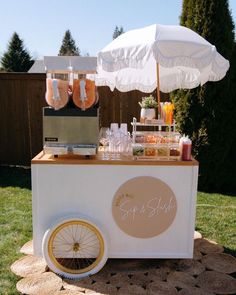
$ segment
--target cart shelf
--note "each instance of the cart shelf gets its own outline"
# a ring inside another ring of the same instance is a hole
[[[156,122],[146,123],[138,122],[136,118],[133,118],[133,122],[131,122],[131,124],[133,127],[133,133],[135,129],[136,132],[136,127],[158,127],[158,130],[161,131],[162,129],[162,127],[169,128],[167,129],[174,131],[175,133],[176,124],[174,120],[173,124],[167,124],[162,121],[164,120],[156,120]]]

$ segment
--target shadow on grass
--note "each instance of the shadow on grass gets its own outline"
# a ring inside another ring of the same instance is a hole
[[[231,189],[230,191],[228,188],[229,186],[226,185],[224,188],[225,189],[214,190],[216,189],[203,189],[199,184],[198,186],[198,192],[209,194],[219,194],[226,195],[234,197],[236,197],[236,191],[235,184]]]
[[[6,166],[0,166],[0,186],[3,187],[9,187],[7,186],[15,187],[19,187],[24,188],[31,189],[31,169],[29,168],[16,167]]]
[[[224,248],[224,253],[226,253],[231,255],[235,257],[236,257],[236,250],[234,249],[229,248],[225,247]]]

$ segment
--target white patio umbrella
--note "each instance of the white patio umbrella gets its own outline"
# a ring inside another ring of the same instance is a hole
[[[171,26],[155,24],[143,28],[129,31],[119,36],[98,53],[98,59],[97,74],[94,79],[97,86],[109,86],[112,91],[116,88],[120,91],[125,92],[136,89],[145,92],[153,92],[157,87],[158,103],[160,108],[160,91],[165,92],[169,92],[178,89],[190,89],[202,85],[208,81],[217,81],[223,78],[229,68],[229,62],[221,55],[217,52],[216,48],[202,37],[193,31],[183,26]]]

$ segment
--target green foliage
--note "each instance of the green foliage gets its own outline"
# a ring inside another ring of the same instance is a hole
[[[235,230],[236,208],[236,199],[234,196],[230,196],[218,194],[208,194],[199,192],[197,198],[196,226],[196,230],[200,232],[203,237],[213,240],[224,246],[226,252],[232,255],[236,256],[236,239]]]
[[[61,56],[80,56],[80,51],[78,47],[76,47],[74,39],[72,37],[70,30],[67,30],[65,33],[64,38],[63,38],[61,47],[58,55]]]
[[[228,5],[228,0],[184,0],[181,18],[181,25],[187,26],[201,35],[210,42],[215,45],[217,49],[224,57],[230,61],[231,66],[229,71],[224,79],[218,82],[207,82],[204,86],[191,90],[180,90],[173,93],[172,95],[175,105],[176,120],[181,132],[190,136],[193,141],[193,154],[200,163],[199,186],[200,190],[224,192],[229,193],[236,192],[236,157],[234,152],[236,145],[236,133],[234,129],[236,125],[235,115],[236,111],[236,69],[234,35],[234,26]]]
[[[124,30],[122,26],[118,27],[119,26],[116,26],[113,34],[113,40],[117,38],[119,36],[124,33]]]
[[[142,101],[138,103],[141,107],[142,108],[148,109],[153,108],[157,108],[158,104],[157,102],[151,94],[150,96],[144,97],[142,97]]]
[[[8,45],[8,49],[7,50],[3,55],[2,60],[1,58],[2,69],[8,72],[26,72],[30,69],[34,62],[31,57],[27,50],[24,47],[23,41],[19,38],[19,35],[15,32],[12,37]]]

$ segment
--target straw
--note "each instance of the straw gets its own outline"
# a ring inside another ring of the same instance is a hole
[[[202,260],[202,264],[208,269],[218,271],[218,272],[230,274],[236,272],[236,258],[228,254],[222,253],[212,253],[214,254],[209,254],[203,257]]]
[[[150,280],[151,281],[165,281],[167,280],[167,276],[170,271],[169,269],[163,266],[163,267],[156,269],[155,269],[148,271],[148,277]]]
[[[203,289],[209,292],[212,292],[218,294],[235,294],[236,292],[236,279],[232,278],[231,276],[214,271],[206,271],[199,275],[197,279],[197,285]]]
[[[42,258],[30,255],[29,255],[21,258],[13,263],[10,268],[13,273],[21,277],[25,277],[29,276],[33,274],[37,274],[45,272],[47,268],[47,265],[44,259]]]
[[[42,294],[46,291],[48,295],[50,292],[54,292],[53,295],[56,292],[61,290],[62,286],[62,279],[58,276],[55,274],[51,272],[46,272],[42,274],[40,274],[32,275],[22,279],[18,282],[17,283],[16,287],[18,291],[24,294],[28,294],[32,295],[37,294]]]
[[[53,295],[83,295],[86,293],[76,291],[68,290],[63,290],[61,291],[60,291],[52,293],[52,294]],[[46,293],[45,291],[45,294],[46,295],[51,295],[50,293]],[[44,294],[40,294],[40,295],[44,295]],[[97,293],[92,293],[95,294]]]
[[[58,291],[52,290],[47,290],[43,291],[41,290],[39,295],[83,295],[86,293],[82,292],[75,291],[69,290],[62,290]],[[90,295],[94,294],[93,295],[97,293],[93,293]]]
[[[134,285],[126,285],[128,286],[124,286],[119,289],[117,293],[119,295],[147,295],[147,293],[145,289],[140,286]]]
[[[172,295],[178,294],[177,290],[173,287],[173,285],[167,282],[154,282],[150,284],[149,284],[147,288],[148,292],[148,294],[153,295],[157,294],[166,295]]]
[[[116,286],[115,286],[111,284],[107,284],[104,282],[97,282],[93,284],[90,289],[92,291],[94,291],[98,293],[105,294],[115,294],[117,293],[117,289]],[[94,294],[93,292],[91,295]]]
[[[177,294],[182,295],[214,295],[214,293],[210,292],[208,292],[200,288],[194,287],[187,287],[189,288],[184,288]]]
[[[27,255],[33,255],[33,240],[27,242],[21,247],[20,252]]]
[[[194,242],[194,248],[204,254],[215,253],[222,253],[224,250],[223,246],[220,245],[213,241],[202,238],[203,239],[196,239]]]
[[[109,280],[110,283],[115,286],[119,288],[125,287],[125,286],[129,285],[131,281],[130,278],[129,278],[127,273],[117,273],[113,275],[112,275]]]
[[[128,272],[136,270],[143,271],[148,271],[152,266],[152,261],[143,259],[109,259],[106,264],[106,268],[111,272]]]
[[[203,256],[199,250],[194,248],[193,257],[194,260],[201,260],[202,256]]]
[[[93,281],[92,280],[90,277],[86,277],[79,280],[74,280],[64,279],[63,282],[63,288],[67,290],[78,291],[82,292],[86,290],[84,289],[89,289],[91,286]]]
[[[198,275],[204,271],[205,271],[205,267],[198,261],[191,259],[180,259],[178,265],[178,271],[182,271],[194,276],[197,275]]]
[[[169,274],[167,278],[167,282],[169,282],[172,286],[180,288],[183,288],[187,286],[195,286],[196,282],[195,278],[189,274],[184,272],[178,271],[174,271]]]
[[[107,282],[110,278],[110,273],[107,269],[107,268],[106,264],[100,271],[92,276],[92,281],[98,282],[102,281],[103,282]]]
[[[142,272],[137,272],[132,275],[130,281],[131,279],[132,284],[141,286],[145,286],[145,287],[150,283],[151,283],[152,280],[151,279],[148,275],[146,275]]]
[[[198,239],[202,238],[202,234],[197,231],[195,231],[194,234],[194,239]]]

